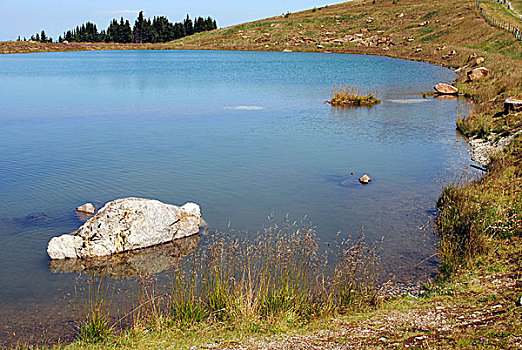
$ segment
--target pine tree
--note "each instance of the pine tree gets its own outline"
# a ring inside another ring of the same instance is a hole
[[[186,18],[184,21],[185,31],[187,36],[194,34],[194,28],[193,23],[188,14],[187,14]]]
[[[108,29],[107,30],[105,41],[108,42],[117,42],[119,29],[119,25],[116,19],[113,19],[109,25]]]
[[[133,42],[138,43],[143,43],[145,35],[144,31],[145,27],[145,21],[143,15],[143,11],[140,11],[138,17],[135,22],[134,24],[133,31]]]
[[[183,37],[186,36],[185,27],[182,23],[177,22],[177,23],[174,24],[174,32],[173,39],[178,39]]]
[[[126,20],[122,27],[121,26],[122,33],[121,43],[131,43],[133,39],[132,27],[131,26],[129,20]]]

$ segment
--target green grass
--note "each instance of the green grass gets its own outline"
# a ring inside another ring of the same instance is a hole
[[[109,316],[107,295],[108,287],[104,278],[100,279],[93,275],[87,283],[87,288],[88,294],[86,298],[81,301],[84,315],[80,325],[79,334],[79,341],[83,343],[96,343],[105,342],[111,339],[112,335],[112,328],[109,322]]]
[[[522,155],[520,151],[522,144],[522,136],[517,136],[511,143],[504,152],[499,154],[494,157],[488,173],[483,179],[470,184],[452,185],[445,188],[438,202],[438,206],[441,212],[436,221],[440,233],[439,252],[441,259],[441,272],[443,277],[450,277],[461,268],[465,268],[476,262],[477,258],[493,249],[497,249],[502,240],[514,237],[522,237],[522,199],[519,192],[522,187]]]

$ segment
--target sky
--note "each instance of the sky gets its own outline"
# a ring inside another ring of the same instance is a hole
[[[129,19],[133,25],[138,12],[143,9],[145,17],[150,17],[162,15],[167,16],[171,22],[182,21],[187,13],[193,18],[199,16],[205,17],[209,16],[216,19],[220,28],[286,13],[332,4],[341,1],[315,0],[265,0],[261,1],[241,0],[216,1],[208,0],[177,1],[173,0],[151,0],[147,1],[129,0],[90,0],[86,1],[66,0],[0,0],[0,12],[2,16],[0,23],[0,40],[15,40],[19,36],[27,38],[43,29],[47,34],[55,39],[65,31],[88,21],[94,22],[101,29],[106,29],[111,19],[123,17]]]

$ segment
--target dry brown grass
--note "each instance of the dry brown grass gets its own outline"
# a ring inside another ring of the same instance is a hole
[[[364,95],[360,94],[357,87],[340,85],[333,88],[331,100],[325,102],[335,107],[370,107],[380,103],[381,101],[373,96],[373,94]]]

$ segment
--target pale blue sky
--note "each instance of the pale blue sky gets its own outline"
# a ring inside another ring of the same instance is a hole
[[[187,13],[192,17],[199,16],[211,16],[217,20],[219,28],[281,14],[287,11],[293,12],[310,8],[323,6],[330,3],[326,0],[287,0],[283,2],[278,0],[251,1],[247,0],[230,0],[221,2],[208,0],[176,1],[160,0],[141,1],[133,0],[90,0],[86,1],[64,0],[0,0],[0,12],[2,16],[0,23],[0,40],[14,40],[19,35],[29,37],[45,28],[46,33],[55,39],[65,31],[87,21],[91,21],[97,24],[99,29],[105,29],[112,18],[122,16],[129,19],[133,23],[136,17],[136,11],[143,10],[147,18],[156,15],[165,15],[172,21],[181,21]]]

